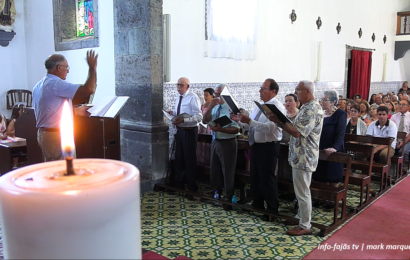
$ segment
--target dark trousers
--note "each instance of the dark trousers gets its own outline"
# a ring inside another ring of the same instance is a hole
[[[188,186],[188,189],[193,192],[197,192],[198,188],[196,181],[196,168],[197,160],[196,153],[198,132],[198,128],[196,127],[192,129],[178,129],[175,138],[176,143],[175,158],[176,184],[178,188],[185,189],[185,182]]]
[[[226,198],[230,201],[234,194],[234,182],[236,166],[237,152],[237,142],[236,138],[217,140],[213,140],[211,144],[211,167],[210,186],[213,191],[217,190],[220,191],[222,190],[222,186],[223,180],[225,185]]]
[[[275,174],[280,145],[278,142],[270,142],[268,143],[254,143],[251,147],[250,173],[251,185],[251,190],[253,201],[252,206],[261,209],[265,209],[264,204],[265,200],[267,204],[267,211],[277,212],[279,207],[278,196],[278,182]]]

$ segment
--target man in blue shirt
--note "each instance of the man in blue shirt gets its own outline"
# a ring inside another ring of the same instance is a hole
[[[211,183],[210,183],[212,191],[217,191],[221,193],[223,181],[225,185],[226,199],[231,202],[234,192],[234,182],[237,154],[237,137],[240,128],[238,124],[232,121],[231,123],[222,127],[218,124],[210,127],[212,131],[211,156]],[[216,119],[225,116],[230,117],[230,112],[227,105],[220,96],[221,93],[226,85],[220,84],[215,87],[214,98],[210,103],[204,115],[203,123],[211,122]],[[224,205],[224,210],[230,210],[231,206]]]
[[[88,97],[95,92],[96,84],[96,73],[98,56],[92,49],[87,52],[86,58],[89,68],[88,77],[84,85],[72,84],[65,81],[70,68],[67,61],[63,55],[58,54],[54,54],[48,57],[45,62],[45,66],[47,73],[35,86],[33,90],[33,104],[36,120],[36,125],[38,129],[37,139],[46,161],[58,160],[63,158],[61,150],[60,132],[59,125],[64,101],[68,100],[71,105],[71,100],[74,98]],[[84,106],[74,110],[75,115],[87,115],[86,108],[88,107]]]

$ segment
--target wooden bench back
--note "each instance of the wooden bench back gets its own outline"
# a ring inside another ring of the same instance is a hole
[[[336,152],[329,155],[328,156],[324,150],[320,150],[319,155],[319,160],[334,162],[341,163],[345,164],[346,174],[346,175],[344,183],[344,189],[348,189],[349,178],[349,174],[347,174],[351,171],[352,155],[345,153]]]
[[[403,140],[403,143],[404,141],[406,138],[407,133],[405,132],[398,132],[397,135],[397,140]],[[403,148],[401,150],[398,155],[399,156],[403,157],[404,155],[404,144],[403,144]]]
[[[358,153],[361,153],[365,155],[370,155],[370,157],[368,162],[369,168],[368,166],[368,171],[366,174],[371,177],[373,162],[375,146],[366,144],[352,143],[346,142],[345,145],[345,149],[346,151],[350,151]]]
[[[354,142],[371,144],[380,145],[387,145],[388,147],[388,153],[389,155],[392,148],[391,145],[394,140],[394,138],[388,137],[376,137],[368,135],[359,135],[349,134],[345,134],[345,142]],[[388,157],[388,160],[387,165],[391,166],[390,165],[390,157]]]

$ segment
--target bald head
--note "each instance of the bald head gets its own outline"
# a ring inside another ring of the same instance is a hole
[[[190,83],[189,79],[185,77],[182,77],[178,79],[177,86],[177,90],[180,95],[182,95],[188,90]]]

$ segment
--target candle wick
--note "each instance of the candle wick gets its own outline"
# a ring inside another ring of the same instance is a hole
[[[75,175],[75,173],[73,165],[73,157],[68,157],[64,158],[66,159],[66,174],[64,174],[68,176],[71,175]]]

